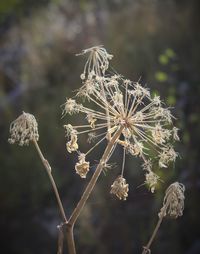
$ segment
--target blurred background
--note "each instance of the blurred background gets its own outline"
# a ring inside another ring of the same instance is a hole
[[[14,254],[56,253],[58,232],[56,227],[60,222],[60,216],[50,184],[44,169],[33,146],[26,147],[12,146],[7,143],[10,123],[24,111],[34,114],[39,124],[40,146],[50,163],[68,216],[76,204],[88,180],[83,180],[75,174],[74,167],[77,157],[66,152],[63,126],[69,119],[61,119],[60,105],[64,103],[66,98],[74,95],[73,91],[81,85],[80,77],[85,59],[74,55],[85,48],[103,44],[110,54],[115,54],[111,64],[120,73],[132,80],[136,81],[141,77],[142,84],[146,84],[154,92],[158,93],[168,106],[173,107],[173,113],[176,117],[175,124],[180,130],[181,141],[175,148],[180,154],[175,166],[160,170],[154,169],[162,178],[164,182],[155,194],[151,194],[144,186],[139,187],[144,181],[144,174],[141,169],[141,162],[128,156],[125,175],[130,187],[128,200],[124,202],[118,200],[109,194],[111,184],[119,173],[122,153],[120,149],[116,151],[111,161],[120,163],[101,176],[92,195],[82,213],[75,228],[75,236],[78,253],[87,254],[93,253],[98,254],[141,253],[141,248],[147,241],[157,221],[157,214],[161,206],[165,190],[170,183],[177,181],[184,183],[186,187],[186,196],[184,216],[176,220],[165,219],[152,247],[152,253],[173,254],[200,254],[200,131],[200,109],[199,105],[200,87],[200,1],[196,0],[106,0],[87,1],[81,0],[0,0],[0,173],[0,225],[1,253]],[[103,145],[90,158],[91,163],[95,166],[103,151]],[[77,116],[69,121],[78,122]],[[84,141],[80,147],[84,151]]]

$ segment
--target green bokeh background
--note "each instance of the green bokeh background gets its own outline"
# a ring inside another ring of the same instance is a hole
[[[162,178],[164,182],[155,194],[151,194],[144,186],[138,187],[144,182],[144,174],[141,169],[141,162],[130,157],[127,158],[125,175],[130,187],[129,197],[126,202],[119,201],[109,194],[110,186],[120,171],[122,151],[117,149],[111,161],[118,165],[101,176],[92,195],[82,213],[75,228],[75,236],[78,253],[85,254],[118,254],[141,253],[141,248],[147,241],[155,225],[165,190],[170,183],[177,181],[184,183],[186,187],[186,196],[184,216],[176,220],[166,219],[163,223],[158,235],[152,247],[152,253],[173,254],[200,254],[200,198],[200,158],[200,102],[200,33],[199,29],[200,19],[200,2],[196,0],[187,1],[171,0],[102,0],[91,1],[53,0],[0,0],[0,173],[0,225],[1,253],[13,254],[56,253],[57,243],[57,226],[60,222],[60,218],[48,179],[33,147],[24,147],[12,146],[7,143],[10,122],[16,118],[23,110],[35,115],[39,123],[40,143],[42,150],[52,166],[54,175],[68,216],[76,204],[88,180],[82,180],[73,171],[77,157],[66,153],[64,131],[62,125],[70,121],[78,123],[79,117],[61,119],[61,111],[60,106],[66,98],[74,95],[73,91],[81,86],[80,75],[85,60],[74,55],[82,49],[103,44],[114,56],[112,63],[116,71],[136,82],[140,77],[142,84],[146,84],[153,92],[159,94],[172,109],[173,113],[176,117],[175,124],[180,130],[181,142],[175,147],[180,154],[176,164],[166,169],[154,169]],[[90,159],[93,166],[98,161],[103,151],[103,145],[93,153]],[[83,139],[80,145],[83,152],[87,146]]]

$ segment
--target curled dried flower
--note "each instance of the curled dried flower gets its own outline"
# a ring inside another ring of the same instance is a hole
[[[85,154],[81,153],[78,158],[79,161],[76,163],[75,168],[77,174],[79,174],[81,178],[86,178],[86,176],[89,170],[90,164],[90,163],[85,161]]]
[[[88,122],[90,125],[93,130],[95,127],[95,123],[97,120],[95,117],[93,113],[88,113],[86,117]]]
[[[150,189],[152,193],[154,193],[156,186],[160,177],[153,172],[151,171],[150,171],[146,173],[145,176],[146,179],[145,182],[149,187],[149,189]]]
[[[126,182],[126,179],[124,178],[120,175],[121,176],[118,176],[111,186],[111,190],[110,193],[116,195],[121,201],[121,199],[125,201],[128,196],[129,186]]]
[[[185,188],[183,184],[176,182],[169,186],[165,193],[165,196],[163,202],[163,206],[161,209],[159,214],[158,214],[160,218],[166,216],[167,214],[171,217],[176,219],[177,217],[182,216],[184,208],[184,201],[185,197],[184,194]]]
[[[38,141],[39,139],[38,129],[38,125],[36,120],[34,116],[31,114],[23,112],[19,117],[10,124],[10,137],[7,141],[11,144],[17,143],[21,146],[25,145],[29,145],[29,142],[33,140]]]
[[[66,147],[68,152],[71,153],[78,150],[78,147],[77,138],[78,140],[77,135],[75,131],[71,133],[71,139],[68,143],[67,141]]]

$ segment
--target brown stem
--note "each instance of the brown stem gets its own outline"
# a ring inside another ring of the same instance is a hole
[[[67,242],[69,254],[76,254],[75,242],[74,241],[73,225],[72,225],[68,223],[67,222],[66,229]]]
[[[51,168],[48,161],[45,159],[38,144],[36,140],[33,140],[33,142],[37,151],[42,162],[45,168],[48,175],[54,191],[59,208],[62,218],[63,222],[66,223],[67,223],[67,220],[62,203],[59,195],[58,190],[53,177],[51,173]]]
[[[101,172],[107,160],[111,150],[116,141],[121,134],[124,127],[122,125],[119,130],[114,134],[112,138],[108,144],[100,161],[93,175],[84,192],[80,200],[74,210],[68,222],[72,225],[74,225],[82,210],[94,187]]]
[[[153,232],[151,237],[146,246],[143,247],[143,251],[142,254],[149,254],[151,253],[150,248],[151,245],[159,229],[163,219],[164,218],[167,206],[165,206],[165,209],[163,209],[161,214],[160,215],[159,219]]]

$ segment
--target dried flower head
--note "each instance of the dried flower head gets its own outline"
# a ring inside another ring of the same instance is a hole
[[[149,189],[150,189],[152,193],[154,193],[156,186],[160,177],[153,172],[151,171],[150,171],[146,173],[145,176],[146,179],[145,182],[149,187]]]
[[[163,217],[167,215],[167,213],[170,217],[174,218],[177,218],[178,216],[182,216],[184,208],[184,201],[185,197],[184,194],[185,188],[183,184],[176,182],[169,186],[165,193],[164,201],[163,202],[163,206],[160,211],[159,216],[160,218],[161,216]]]
[[[33,140],[38,141],[39,137],[38,130],[38,125],[36,120],[34,116],[31,114],[23,112],[19,117],[10,124],[10,137],[7,141],[11,144],[17,143],[21,146],[25,145],[29,145],[29,142]]]
[[[129,186],[126,182],[126,179],[124,178],[120,175],[121,176],[118,176],[111,186],[111,190],[110,193],[116,195],[121,201],[121,199],[125,201],[128,196]]]
[[[133,82],[124,78],[120,75],[113,75],[108,72],[104,75],[108,67],[111,56],[105,49],[100,46],[84,50],[82,54],[89,53],[89,57],[86,63],[84,70],[83,86],[79,90],[77,94],[78,99],[68,99],[63,107],[63,114],[83,113],[88,123],[76,126],[66,125],[67,136],[71,136],[71,141],[68,142],[68,148],[69,152],[78,150],[77,138],[79,135],[88,134],[88,141],[95,140],[95,144],[84,154],[88,155],[95,148],[104,141],[110,141],[113,136],[121,129],[121,135],[116,140],[109,157],[110,158],[117,145],[121,145],[124,149],[122,171],[124,171],[125,158],[126,154],[138,157],[145,163],[149,162],[151,165],[150,159],[152,155],[158,162],[158,167],[168,167],[169,163],[175,161],[177,154],[173,148],[173,142],[178,139],[177,128],[173,128],[172,117],[169,109],[164,106],[159,96],[152,96],[149,90],[138,82]],[[158,177],[151,172],[147,172],[146,177],[146,181],[151,185],[150,190],[154,191]],[[75,102],[81,97],[88,100],[87,106]],[[76,131],[75,138],[71,134],[72,130]]]
[[[75,166],[76,173],[80,175],[81,178],[86,178],[86,176],[89,170],[89,162],[86,162],[85,159],[85,154],[81,153],[78,158],[78,161]]]
[[[113,55],[107,53],[106,49],[101,45],[99,46],[91,47],[91,48],[83,50],[82,53],[78,54],[77,53],[77,57],[79,55],[89,54],[88,60],[86,62],[83,73],[81,75],[81,79],[83,80],[88,77],[91,79],[93,75],[96,75],[101,76],[102,74],[104,75],[109,66],[109,59],[110,61],[113,57]]]
[[[68,143],[67,141],[66,147],[68,152],[71,153],[78,150],[78,146],[79,148],[77,141],[78,138],[77,137],[76,131],[74,130],[72,130],[70,135],[71,137],[71,139]]]

